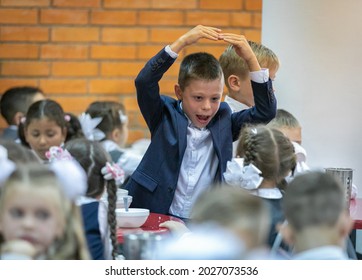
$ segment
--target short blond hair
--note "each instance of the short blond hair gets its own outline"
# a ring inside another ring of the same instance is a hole
[[[236,53],[232,45],[229,45],[220,56],[219,61],[223,71],[226,86],[228,87],[227,79],[231,75],[236,75],[243,79],[247,78],[250,72],[247,64],[245,60],[238,55]],[[272,50],[261,44],[252,41],[248,41],[259,63],[262,68],[274,69],[279,67],[279,60],[276,54]]]

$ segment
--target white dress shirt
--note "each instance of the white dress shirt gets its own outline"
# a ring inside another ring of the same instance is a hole
[[[187,145],[181,166],[177,185],[175,193],[169,212],[174,215],[184,218],[189,218],[191,209],[199,195],[213,183],[216,174],[219,161],[215,152],[210,131],[206,128],[201,129],[196,127],[189,120],[189,124],[187,128]]]

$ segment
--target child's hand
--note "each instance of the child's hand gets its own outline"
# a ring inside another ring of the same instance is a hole
[[[172,234],[179,237],[183,235],[185,233],[189,232],[189,230],[185,224],[181,222],[173,221],[166,221],[164,222],[159,224],[160,227],[164,227],[169,229]]]
[[[203,38],[215,41],[223,39],[222,38],[220,34],[221,30],[222,29],[200,25],[198,25],[176,40],[170,47],[173,51],[177,53],[183,49],[184,47],[192,44]]]
[[[223,40],[228,43],[233,45],[235,52],[242,58],[247,62],[250,71],[258,71],[260,70],[260,66],[255,55],[250,46],[245,36],[229,33],[223,33],[222,36]]]

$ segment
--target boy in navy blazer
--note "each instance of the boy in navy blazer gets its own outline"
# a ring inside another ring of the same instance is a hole
[[[199,194],[208,188],[213,183],[222,181],[222,175],[226,168],[226,162],[232,158],[232,142],[237,140],[241,127],[247,123],[268,123],[276,114],[276,101],[267,69],[261,69],[256,58],[244,36],[228,33],[223,33],[217,28],[198,25],[180,37],[172,44],[165,47],[155,56],[148,61],[135,80],[138,104],[151,133],[151,142],[141,162],[125,186],[133,197],[132,207],[148,208],[152,212],[168,214],[187,219],[193,204]],[[216,41],[220,40],[233,45],[237,53],[246,60],[251,72],[252,87],[254,92],[255,106],[249,109],[234,113],[226,103],[221,102],[224,85],[223,73],[217,58],[207,53],[196,53],[186,56],[181,63],[178,80],[174,89],[178,100],[165,96],[160,95],[159,82],[163,75],[174,62],[182,48],[195,43],[200,39],[206,39]]]

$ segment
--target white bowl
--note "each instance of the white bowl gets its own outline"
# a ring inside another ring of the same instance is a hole
[[[122,189],[118,188],[117,191],[117,198],[124,196],[127,196],[128,194],[128,190],[124,189]],[[102,199],[106,201],[107,201],[108,198],[106,197],[108,197],[107,190],[105,190],[101,198]]]
[[[122,209],[116,209],[116,213],[117,225],[118,227],[127,228],[134,228],[141,227],[146,221],[150,213],[151,212],[147,209],[139,208],[129,208],[126,212],[124,208],[120,208]]]
[[[126,196],[128,195],[128,190],[124,189],[122,189],[118,188],[117,191],[117,197]]]
[[[129,207],[132,201],[132,196],[127,195],[119,196],[117,194],[117,198],[116,207],[117,209],[124,208],[125,208],[124,199],[124,197],[127,197],[127,201],[128,207]]]

